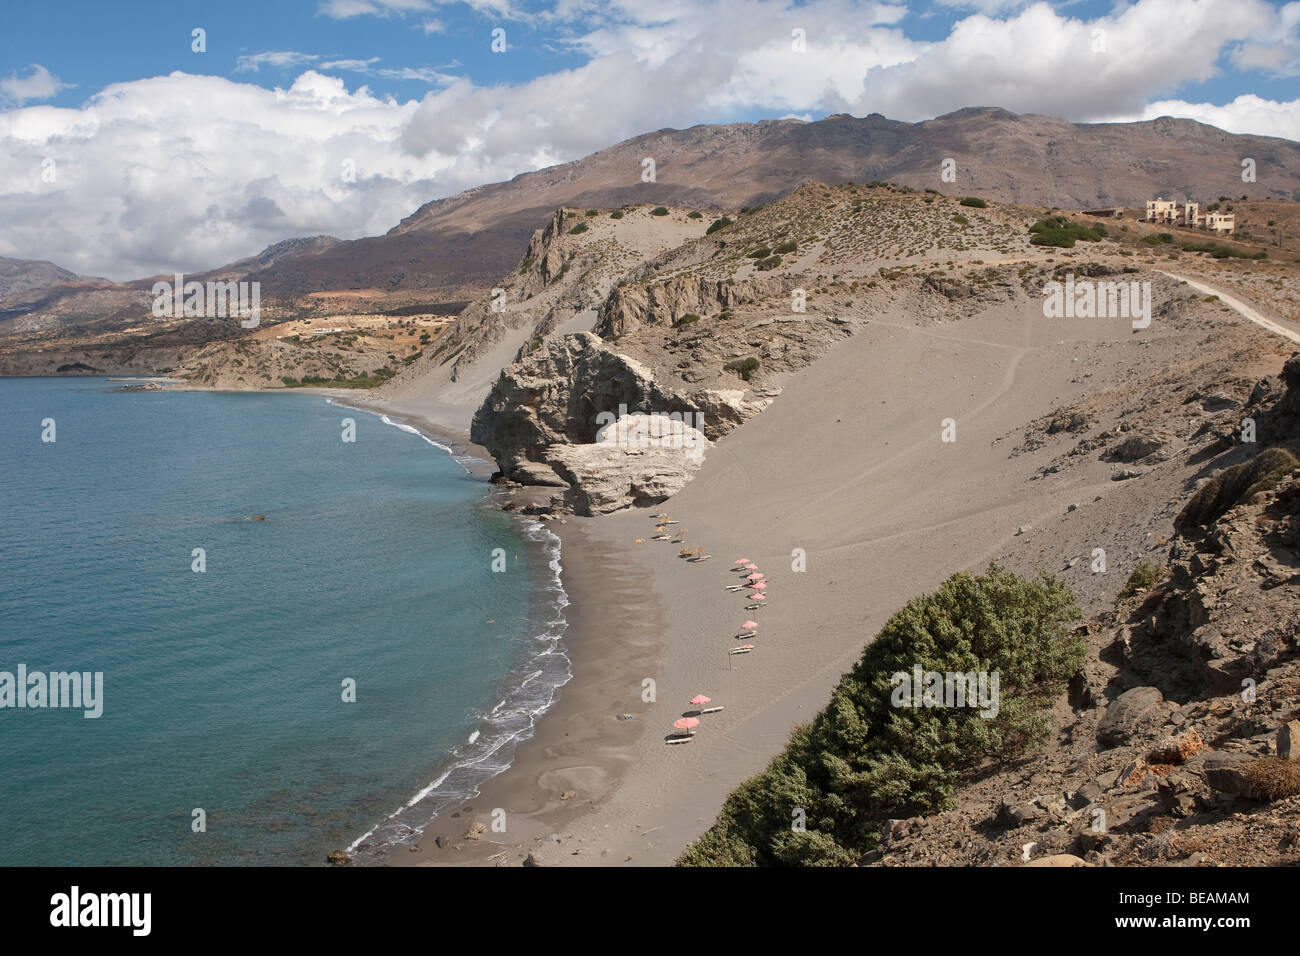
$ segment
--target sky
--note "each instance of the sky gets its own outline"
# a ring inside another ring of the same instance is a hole
[[[285,238],[325,234],[347,239],[383,233],[427,201],[580,157],[646,131],[789,116],[812,122],[834,112],[918,122],[967,106],[993,106],[1093,123],[1184,116],[1229,130],[1300,140],[1300,3],[1277,0],[1173,0],[1025,2],[1021,0],[609,0],[247,0],[144,2],[140,0],[0,0],[0,256],[48,260],[82,274],[124,279],[214,267],[249,255]]]

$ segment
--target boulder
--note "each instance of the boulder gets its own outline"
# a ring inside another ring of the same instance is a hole
[[[552,467],[544,463],[529,461],[519,461],[514,463],[509,473],[512,479],[526,485],[557,487],[568,487],[568,482],[561,478]]]
[[[678,430],[684,426],[714,442],[760,409],[762,404],[746,402],[742,389],[712,389],[678,390],[659,385],[650,369],[630,357],[613,352],[594,334],[582,332],[548,340],[542,348],[504,369],[472,421],[471,440],[487,449],[506,477],[522,483],[561,486],[575,481],[555,467],[556,447],[594,445],[608,432],[638,421],[674,422]],[[652,442],[644,447],[660,447]]]
[[[1138,687],[1125,692],[1109,704],[1096,732],[1098,742],[1104,749],[1128,742],[1163,701],[1163,694],[1156,687]]]
[[[1107,460],[1128,463],[1136,462],[1157,452],[1167,443],[1163,440],[1149,435],[1136,434],[1125,438],[1114,446],[1105,456]]]
[[[577,514],[587,516],[612,512],[628,507],[659,504],[681,490],[701,464],[701,459],[677,449],[626,449],[598,443],[581,445],[555,445],[545,449],[547,463],[568,482],[570,489],[563,502]]]
[[[1205,746],[1203,739],[1194,728],[1179,736],[1168,736],[1159,741],[1149,753],[1147,760],[1152,763],[1181,765]]]
[[[1277,755],[1281,759],[1294,760],[1300,760],[1300,720],[1291,720],[1278,729],[1276,741]]]
[[[1001,799],[997,811],[997,820],[1001,825],[1014,828],[1033,821],[1045,816],[1044,810],[1035,802],[1019,803],[1012,794],[1007,794]]]
[[[1244,753],[1213,753],[1204,760],[1203,773],[1207,784],[1216,791],[1236,796],[1251,797],[1251,785],[1245,770],[1253,763],[1253,759]]]

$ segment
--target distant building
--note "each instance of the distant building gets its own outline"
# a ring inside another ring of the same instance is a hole
[[[1175,225],[1190,228],[1208,229],[1217,233],[1232,235],[1235,230],[1235,216],[1231,214],[1211,213],[1207,215],[1201,212],[1199,202],[1187,201],[1180,206],[1175,200],[1166,201],[1159,197],[1146,203],[1146,222],[1154,224]]]
[[[1166,201],[1160,198],[1146,202],[1146,222],[1160,224],[1174,224],[1177,212],[1177,201]]]
[[[1235,230],[1235,215],[1230,213],[1210,213],[1204,219],[1204,227],[1210,230],[1218,233],[1232,235]]]
[[[1082,214],[1100,218],[1122,218],[1124,211],[1124,206],[1104,209],[1084,210]]]

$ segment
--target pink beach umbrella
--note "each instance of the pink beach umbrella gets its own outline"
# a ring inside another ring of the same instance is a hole
[[[764,579],[765,575],[760,572],[754,572],[747,575],[747,580],[755,581]]]
[[[755,646],[751,644],[744,644],[737,649],[742,650],[752,650]]]
[[[750,563],[750,559],[742,557],[742,558],[735,559],[734,564],[741,565]]]
[[[752,562],[745,562],[744,565],[745,568],[752,571],[757,569],[757,565]]]
[[[711,702],[711,698],[701,694],[698,694],[689,701],[689,704],[693,706],[701,706]]]
[[[740,626],[744,629],[755,629],[758,627],[758,623],[753,621],[746,621]]]
[[[766,601],[766,596],[760,592],[756,592],[747,596],[750,600]]]
[[[769,585],[764,581],[758,581],[752,584],[752,586],[755,590],[765,590]]]
[[[700,719],[692,717],[683,717],[675,721],[673,725],[675,728],[688,733],[692,732],[693,728],[700,724]]]

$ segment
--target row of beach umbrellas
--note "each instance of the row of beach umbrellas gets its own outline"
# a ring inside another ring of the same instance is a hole
[[[746,597],[753,603],[746,605],[746,610],[755,610],[766,605],[768,584],[765,574],[759,570],[756,564],[746,556],[734,560],[733,571],[740,571],[743,584],[728,586],[728,591],[747,592]],[[691,739],[701,722],[698,716],[684,715],[673,722],[673,727],[681,734],[669,738],[669,743],[682,743]],[[735,636],[742,639],[754,636],[759,626],[757,621],[750,619],[740,624],[741,632]],[[711,702],[711,698],[699,693],[688,702],[699,709]],[[753,643],[745,643],[731,650],[728,656],[730,661],[731,656],[751,652],[754,648]],[[665,519],[667,515],[656,515],[656,519]],[[662,524],[658,530],[663,531]]]

